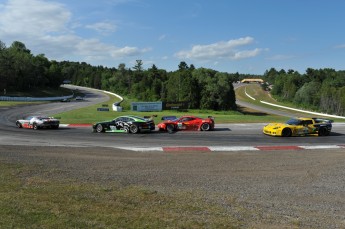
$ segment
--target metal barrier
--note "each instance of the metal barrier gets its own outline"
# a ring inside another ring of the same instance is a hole
[[[69,95],[69,96],[51,97],[18,97],[4,96],[0,96],[0,101],[23,101],[27,102],[38,101],[59,101],[65,99],[69,99],[73,98],[74,95]]]

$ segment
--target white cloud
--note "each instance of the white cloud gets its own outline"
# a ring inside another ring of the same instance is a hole
[[[231,59],[235,60],[253,57],[259,55],[262,50],[258,48],[251,50],[240,50],[240,47],[252,44],[255,40],[251,37],[243,37],[245,38],[240,38],[236,40],[230,40],[226,42],[222,41],[220,42],[207,45],[197,45],[193,46],[191,50],[185,51],[181,51],[175,54],[178,58],[183,59],[189,59],[210,60],[214,60],[214,58],[223,59],[228,58],[226,59]]]
[[[69,21],[71,17],[71,13],[65,9],[63,5],[59,3],[42,1],[43,0],[10,0],[0,8],[0,30],[2,35],[13,36],[24,34],[28,36],[37,36],[52,32],[58,32],[67,30],[66,26]]]
[[[164,34],[162,35],[157,39],[160,40],[164,40],[167,36]]]
[[[257,48],[253,50],[248,50],[240,51],[236,52],[233,56],[232,59],[238,60],[239,59],[243,59],[257,56],[262,50]]]
[[[96,23],[84,26],[86,27],[86,28],[94,30],[102,34],[107,34],[113,32],[115,32],[117,28],[117,26],[109,22],[99,22],[97,23]]]
[[[118,58],[118,57],[129,56],[134,56],[142,52],[142,51],[135,47],[129,47],[128,46],[121,48],[117,49],[113,49],[111,52],[111,56]]]
[[[270,60],[276,60],[274,61],[286,60],[295,58],[295,56],[291,55],[277,55],[273,56],[265,59]]]
[[[336,49],[341,49],[345,48],[345,44],[343,44],[335,46]]]
[[[48,58],[58,60],[85,61],[90,61],[97,60],[97,63],[102,63],[100,60],[111,62],[112,59],[120,58],[142,54],[150,50],[127,46],[119,47],[111,44],[107,44],[96,38],[84,38],[76,33],[74,29],[87,28],[96,30],[101,33],[108,33],[116,31],[116,26],[108,22],[97,22],[84,26],[80,24],[76,27],[74,25],[73,16],[69,9],[64,5],[53,1],[39,0],[9,0],[0,6],[0,40],[8,45],[15,41],[21,41],[35,54],[44,53]]]

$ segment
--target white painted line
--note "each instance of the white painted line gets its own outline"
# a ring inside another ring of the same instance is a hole
[[[139,152],[155,151],[163,151],[163,148],[161,147],[115,147],[119,149],[134,151]]]
[[[256,99],[249,95],[246,91],[246,86],[245,88],[245,92],[246,96],[255,101]]]
[[[312,146],[298,146],[301,148],[310,150],[311,149],[340,149],[343,147],[336,145],[316,145]]]
[[[209,146],[211,147],[207,147],[210,151],[215,152],[224,152],[253,151],[265,151],[264,149],[260,149],[254,146],[232,146],[234,147],[226,146]],[[162,152],[164,151],[163,147],[115,147],[115,148],[132,151],[139,152],[144,152],[157,151]],[[296,146],[303,150],[307,150],[328,149],[344,149],[345,147],[345,146],[337,145],[316,145],[314,146]],[[275,149],[279,151],[279,148]],[[183,151],[183,149],[180,150]]]
[[[214,146],[210,146],[212,147],[207,147],[212,151],[256,151],[260,150],[256,148],[255,147],[247,146],[238,146],[230,147]]]

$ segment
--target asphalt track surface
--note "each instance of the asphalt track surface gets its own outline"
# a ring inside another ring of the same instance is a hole
[[[330,136],[322,137],[313,136],[303,137],[292,137],[286,138],[276,137],[272,137],[262,134],[262,128],[266,123],[244,124],[216,124],[216,128],[214,131],[178,132],[171,134],[163,132],[154,131],[150,133],[131,134],[115,133],[93,133],[90,126],[86,127],[62,126],[58,130],[45,129],[37,130],[17,128],[15,124],[16,120],[30,114],[45,114],[49,115],[82,107],[97,103],[101,103],[108,100],[108,96],[100,92],[92,90],[78,89],[86,95],[85,100],[79,102],[75,101],[67,103],[56,102],[47,104],[0,108],[0,145],[20,145],[45,146],[92,147],[108,147],[112,148],[131,147],[135,148],[156,147],[211,147],[215,146],[220,147],[277,146],[283,147],[300,145],[307,146],[332,146],[336,145],[345,148],[345,123],[334,123],[332,132]],[[119,113],[114,113],[114,117],[121,114]]]

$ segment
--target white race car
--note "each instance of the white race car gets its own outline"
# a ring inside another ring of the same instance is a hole
[[[43,116],[28,116],[28,117],[16,121],[16,123],[17,127],[22,128],[28,128],[36,130],[40,128],[49,128],[56,129],[59,127],[60,121],[57,119],[51,117]]]

